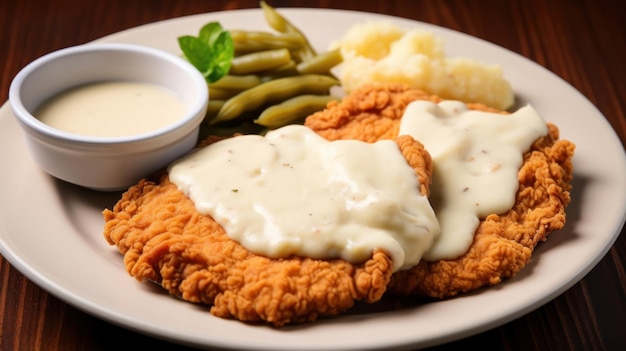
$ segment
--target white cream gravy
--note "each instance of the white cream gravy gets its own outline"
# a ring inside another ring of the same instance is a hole
[[[268,132],[266,136],[252,135],[239,136],[220,141],[198,150],[171,165],[168,171],[171,181],[193,200],[199,212],[213,217],[225,230],[228,236],[253,252],[275,258],[295,255],[316,258],[340,258],[356,263],[367,260],[376,248],[384,249],[392,257],[395,270],[410,268],[418,263],[439,232],[439,225],[428,199],[419,192],[419,182],[414,170],[403,157],[396,143],[390,140],[370,144],[353,140],[327,141],[305,126],[292,125]]]
[[[55,96],[43,103],[34,114],[40,121],[60,130],[80,135],[102,137],[112,137],[127,136],[145,133],[165,127],[182,118],[186,109],[175,93],[163,87],[146,83],[118,81],[112,81],[89,84],[70,89]]]
[[[471,244],[480,219],[490,214],[502,214],[513,207],[518,186],[518,172],[523,162],[523,153],[527,151],[535,140],[547,134],[547,127],[545,121],[531,106],[527,105],[508,115],[478,111],[468,109],[464,103],[456,101],[444,101],[438,104],[427,101],[415,101],[408,106],[402,118],[400,134],[407,134],[422,142],[431,155],[434,164],[433,181],[431,188],[431,200],[441,227],[441,234],[437,237],[433,247],[424,254],[424,260],[453,259],[465,253]]]

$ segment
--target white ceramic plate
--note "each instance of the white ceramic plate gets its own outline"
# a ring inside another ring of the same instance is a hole
[[[587,274],[606,253],[618,236],[626,216],[626,158],[620,141],[601,113],[582,95],[558,77],[536,64],[516,54],[483,41],[457,32],[410,20],[363,13],[317,9],[278,9],[299,26],[319,49],[325,49],[330,42],[343,34],[353,23],[369,19],[395,21],[401,26],[423,28],[445,38],[447,54],[468,56],[490,63],[500,64],[522,102],[529,102],[549,120],[560,126],[562,136],[576,143],[574,191],[566,228],[554,234],[537,249],[530,264],[515,278],[493,288],[446,301],[423,304],[394,311],[382,309],[360,309],[358,313],[279,330],[215,318],[205,309],[168,296],[159,288],[147,283],[139,283],[126,274],[120,254],[106,243],[102,235],[102,209],[113,205],[120,194],[96,193],[56,181],[39,170],[31,161],[19,128],[7,103],[0,110],[0,167],[2,171],[0,213],[0,253],[14,266],[36,284],[63,300],[95,316],[130,329],[174,342],[200,347],[218,347],[261,350],[346,349],[412,348],[432,346],[465,337],[496,327],[530,312],[564,292]],[[259,9],[204,14],[169,20],[136,28],[106,37],[101,41],[137,43],[179,53],[176,36],[194,33],[208,21],[220,21],[226,29],[268,29]]]

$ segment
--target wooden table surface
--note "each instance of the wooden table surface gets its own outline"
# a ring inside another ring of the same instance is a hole
[[[626,144],[626,25],[620,0],[475,0],[417,1],[387,0],[383,1],[269,0],[274,7],[316,7],[357,10],[400,16],[458,30],[494,43],[527,57],[554,72],[583,93],[606,117],[618,134],[622,144]],[[11,80],[22,67],[39,56],[60,48],[83,43],[132,27],[165,19],[206,12],[258,7],[257,0],[109,0],[105,1],[67,0],[48,1],[44,0],[17,1],[0,0],[0,102],[6,102]],[[559,297],[530,313],[492,330],[433,348],[437,350],[466,349],[470,347],[505,350],[626,350],[626,239],[623,232],[608,253],[586,277]],[[78,310],[42,290],[0,257],[0,350],[107,350],[116,348],[127,340],[148,349],[152,348],[161,350],[185,348],[115,326]]]

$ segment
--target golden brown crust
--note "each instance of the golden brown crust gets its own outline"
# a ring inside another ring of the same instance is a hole
[[[502,215],[493,214],[481,221],[472,245],[467,253],[457,259],[432,262],[423,261],[411,269],[395,273],[387,290],[393,294],[443,298],[475,290],[482,287],[499,283],[504,279],[513,276],[527,264],[536,245],[547,238],[550,232],[562,228],[565,222],[565,207],[569,204],[572,173],[572,159],[575,145],[565,140],[559,140],[558,128],[548,123],[549,133],[546,137],[540,138],[524,156],[524,163],[519,172],[519,187],[514,208]],[[418,99],[436,102],[442,100],[400,84],[378,84],[364,86],[354,91],[340,102],[330,105],[326,110],[318,112],[308,117],[305,124],[325,137],[331,139],[355,139],[373,142],[377,140],[395,138],[398,133],[400,121],[406,107],[410,102]],[[467,104],[472,109],[499,112],[481,104]]]
[[[395,139],[398,135],[400,121],[406,107],[411,102],[417,100],[428,100],[436,103],[441,101],[442,99],[419,90],[409,88],[406,84],[368,84],[355,90],[340,101],[331,101],[326,109],[310,115],[305,121],[305,125],[316,131],[320,135],[329,140],[344,139],[354,139],[371,142],[383,139]],[[471,108],[494,112],[499,111],[485,105],[473,103],[467,105]]]
[[[264,321],[275,326],[311,321],[319,317],[336,315],[352,307],[356,301],[375,302],[382,297],[391,278],[393,267],[390,256],[377,249],[370,259],[360,264],[352,264],[340,259],[323,260],[295,257],[272,259],[254,254],[228,237],[222,228],[211,217],[202,215],[196,210],[192,201],[172,184],[165,173],[158,182],[144,179],[124,193],[113,209],[102,211],[105,221],[104,236],[111,245],[115,245],[124,256],[124,263],[128,272],[138,280],[148,280],[158,283],[170,293],[187,301],[212,305],[210,312],[217,316],[251,322]],[[423,184],[421,191],[427,194],[432,168],[430,157],[421,144],[408,137],[398,139],[399,147]]]
[[[550,135],[535,142],[530,151],[525,154],[525,161],[518,175],[520,186],[518,190],[514,207],[506,213],[501,215],[491,214],[481,221],[469,251],[457,259],[431,262],[423,261],[409,270],[398,272],[393,276],[388,288],[390,293],[441,298],[449,297],[499,283],[504,279],[515,276],[528,262],[537,244],[545,240],[550,233],[563,227],[565,223],[565,208],[569,204],[572,174],[572,157],[575,145],[567,141],[557,140],[558,132],[555,126],[550,126]]]

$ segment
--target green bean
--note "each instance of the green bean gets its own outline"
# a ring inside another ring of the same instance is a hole
[[[282,33],[276,34],[267,32],[236,30],[230,30],[231,36],[233,39],[236,53],[238,54],[262,51],[274,49],[286,48],[292,50],[302,48],[305,43],[301,35],[294,33]]]
[[[221,109],[225,102],[225,100],[214,99],[214,98],[210,96],[208,103],[207,111],[206,114],[207,118],[202,122],[208,122],[212,117],[216,116],[220,109]]]
[[[259,72],[262,81],[264,82],[275,79],[282,78],[290,76],[298,75],[299,74],[296,63],[294,61],[290,61],[290,62],[280,67],[267,71],[263,72]]]
[[[208,88],[209,92],[209,97],[210,99],[221,100],[226,100],[238,94],[244,90],[225,89],[213,87],[211,84]]]
[[[242,91],[248,89],[261,83],[261,78],[256,75],[243,75],[239,76],[231,75],[227,75],[216,81],[209,86],[216,88]]]
[[[277,49],[251,53],[233,58],[230,69],[229,74],[234,75],[246,75],[251,73],[273,69],[288,63],[291,59],[291,55],[288,49],[285,48],[281,49]]]
[[[215,118],[208,123],[213,124],[234,119],[244,112],[257,109],[266,104],[270,104],[280,102],[295,96],[305,94],[328,94],[330,87],[340,84],[338,80],[332,77],[324,75],[301,75],[290,77],[282,78],[271,80],[244,91],[226,101]]]
[[[238,94],[243,91],[262,83],[261,77],[254,75],[245,75],[243,76],[227,75],[208,86],[210,99],[219,100],[226,100]]]
[[[290,22],[264,1],[260,1],[260,6],[262,7],[266,20],[271,27],[277,31],[283,33],[289,33],[299,35],[304,40],[304,44],[301,50],[299,50],[299,55],[302,60],[306,60],[316,55],[315,51],[304,34]]]
[[[254,122],[263,126],[274,129],[296,122],[301,121],[309,115],[313,113],[324,109],[330,101],[335,101],[339,98],[329,95],[318,95],[306,94],[297,96],[287,100],[282,103],[266,108]]]
[[[308,60],[302,62],[297,65],[297,69],[299,73],[304,74],[330,74],[330,70],[335,66],[342,62],[342,57],[341,53],[339,49],[335,49],[324,53],[319,54]]]

